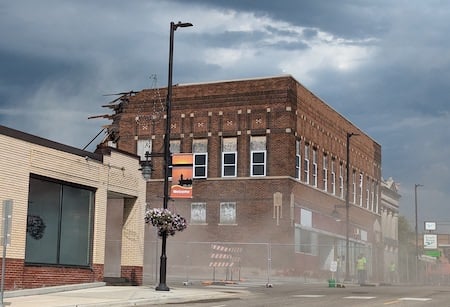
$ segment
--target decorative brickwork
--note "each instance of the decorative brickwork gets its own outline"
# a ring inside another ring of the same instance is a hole
[[[335,205],[344,205],[343,195],[339,191],[345,181],[347,133],[359,134],[351,139],[350,154],[350,171],[355,173],[355,183],[350,182],[351,196],[355,193],[356,202],[351,201],[351,230],[363,230],[368,236],[357,244],[375,243],[374,225],[379,223],[380,215],[379,202],[381,174],[381,146],[375,141],[290,76],[197,84],[179,85],[173,88],[172,115],[172,128],[171,140],[180,140],[181,152],[191,152],[194,139],[206,138],[208,143],[208,179],[194,179],[192,199],[178,199],[170,203],[168,208],[190,218],[192,202],[206,203],[206,223],[199,225],[190,225],[187,230],[170,240],[189,240],[213,242],[261,242],[294,243],[296,228],[302,228],[299,209],[303,208],[311,212],[312,221],[309,229],[343,237],[346,229],[331,217]],[[163,193],[163,161],[162,156],[165,119],[155,122],[151,134],[137,134],[135,118],[138,111],[142,112],[142,101],[150,101],[156,90],[143,90],[124,103],[121,112],[115,115],[113,124],[119,137],[117,148],[136,154],[136,140],[152,139],[152,179],[147,184],[147,202],[153,207],[160,207]],[[237,139],[237,176],[224,178],[222,174],[222,152],[223,138],[232,137]],[[265,176],[252,177],[252,153],[250,148],[252,137],[265,136]],[[220,219],[222,202],[235,202],[236,220],[234,224],[221,224]],[[306,263],[316,266],[323,266],[317,257],[299,254],[302,265]],[[274,193],[281,193],[281,205],[274,209]],[[152,110],[150,104],[145,111],[151,115]],[[308,150],[309,160],[305,162],[305,150]],[[166,89],[160,89],[161,95]]]

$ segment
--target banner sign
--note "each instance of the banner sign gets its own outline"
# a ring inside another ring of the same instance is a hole
[[[437,239],[437,235],[435,234],[424,234],[423,240],[424,244],[424,249],[437,249],[438,245]]]
[[[170,198],[192,198],[193,196],[192,192],[193,164],[193,153],[173,153],[172,156],[172,183],[170,191]]]

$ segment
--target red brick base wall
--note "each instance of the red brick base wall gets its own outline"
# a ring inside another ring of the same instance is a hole
[[[7,257],[5,265],[5,282],[4,286],[5,290],[23,289],[23,276],[24,260],[22,259],[8,259]],[[0,268],[0,273],[1,271],[1,266]],[[1,262],[2,258],[0,258]]]
[[[104,275],[104,265],[102,264],[93,264],[92,271],[93,269],[94,274],[94,278],[96,282],[99,281],[103,281]]]
[[[54,286],[71,284],[95,282],[103,282],[103,264],[94,264],[92,268],[78,268],[60,267],[38,266],[25,266],[23,259],[6,259],[5,268],[5,282],[4,289],[7,290],[34,288],[49,286]]]
[[[104,274],[104,268],[102,264],[95,264],[90,268],[55,267],[47,266],[34,266],[28,265],[26,266],[23,259],[6,259],[5,270],[5,282],[4,289],[8,290],[34,288],[84,283],[97,282],[103,282]],[[143,268],[139,266],[122,266],[121,271],[121,277],[129,279],[133,285],[142,285],[143,279]],[[0,272],[1,274],[1,265]]]
[[[63,285],[82,283],[97,282],[103,281],[103,265],[94,265],[93,268],[80,268],[58,267],[25,266],[23,270],[23,279],[22,283],[24,288],[35,288],[39,287]]]
[[[138,266],[122,266],[121,269],[121,277],[129,279],[132,284],[135,285],[142,285],[143,277],[143,268]]]

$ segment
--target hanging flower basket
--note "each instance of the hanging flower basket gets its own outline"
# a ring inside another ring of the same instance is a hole
[[[158,235],[161,237],[165,235],[169,235],[173,236],[178,231],[182,231],[187,228],[187,224],[186,219],[178,214],[173,213],[167,209],[157,208],[153,208],[155,209],[147,210],[145,217],[145,222],[150,223],[154,226],[158,228]]]

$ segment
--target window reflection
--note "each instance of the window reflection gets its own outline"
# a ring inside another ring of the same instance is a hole
[[[92,216],[94,192],[88,189],[72,186],[42,178],[30,177],[28,219],[25,258],[25,263],[46,264],[54,264],[88,266],[90,262],[90,250],[92,233]]]

